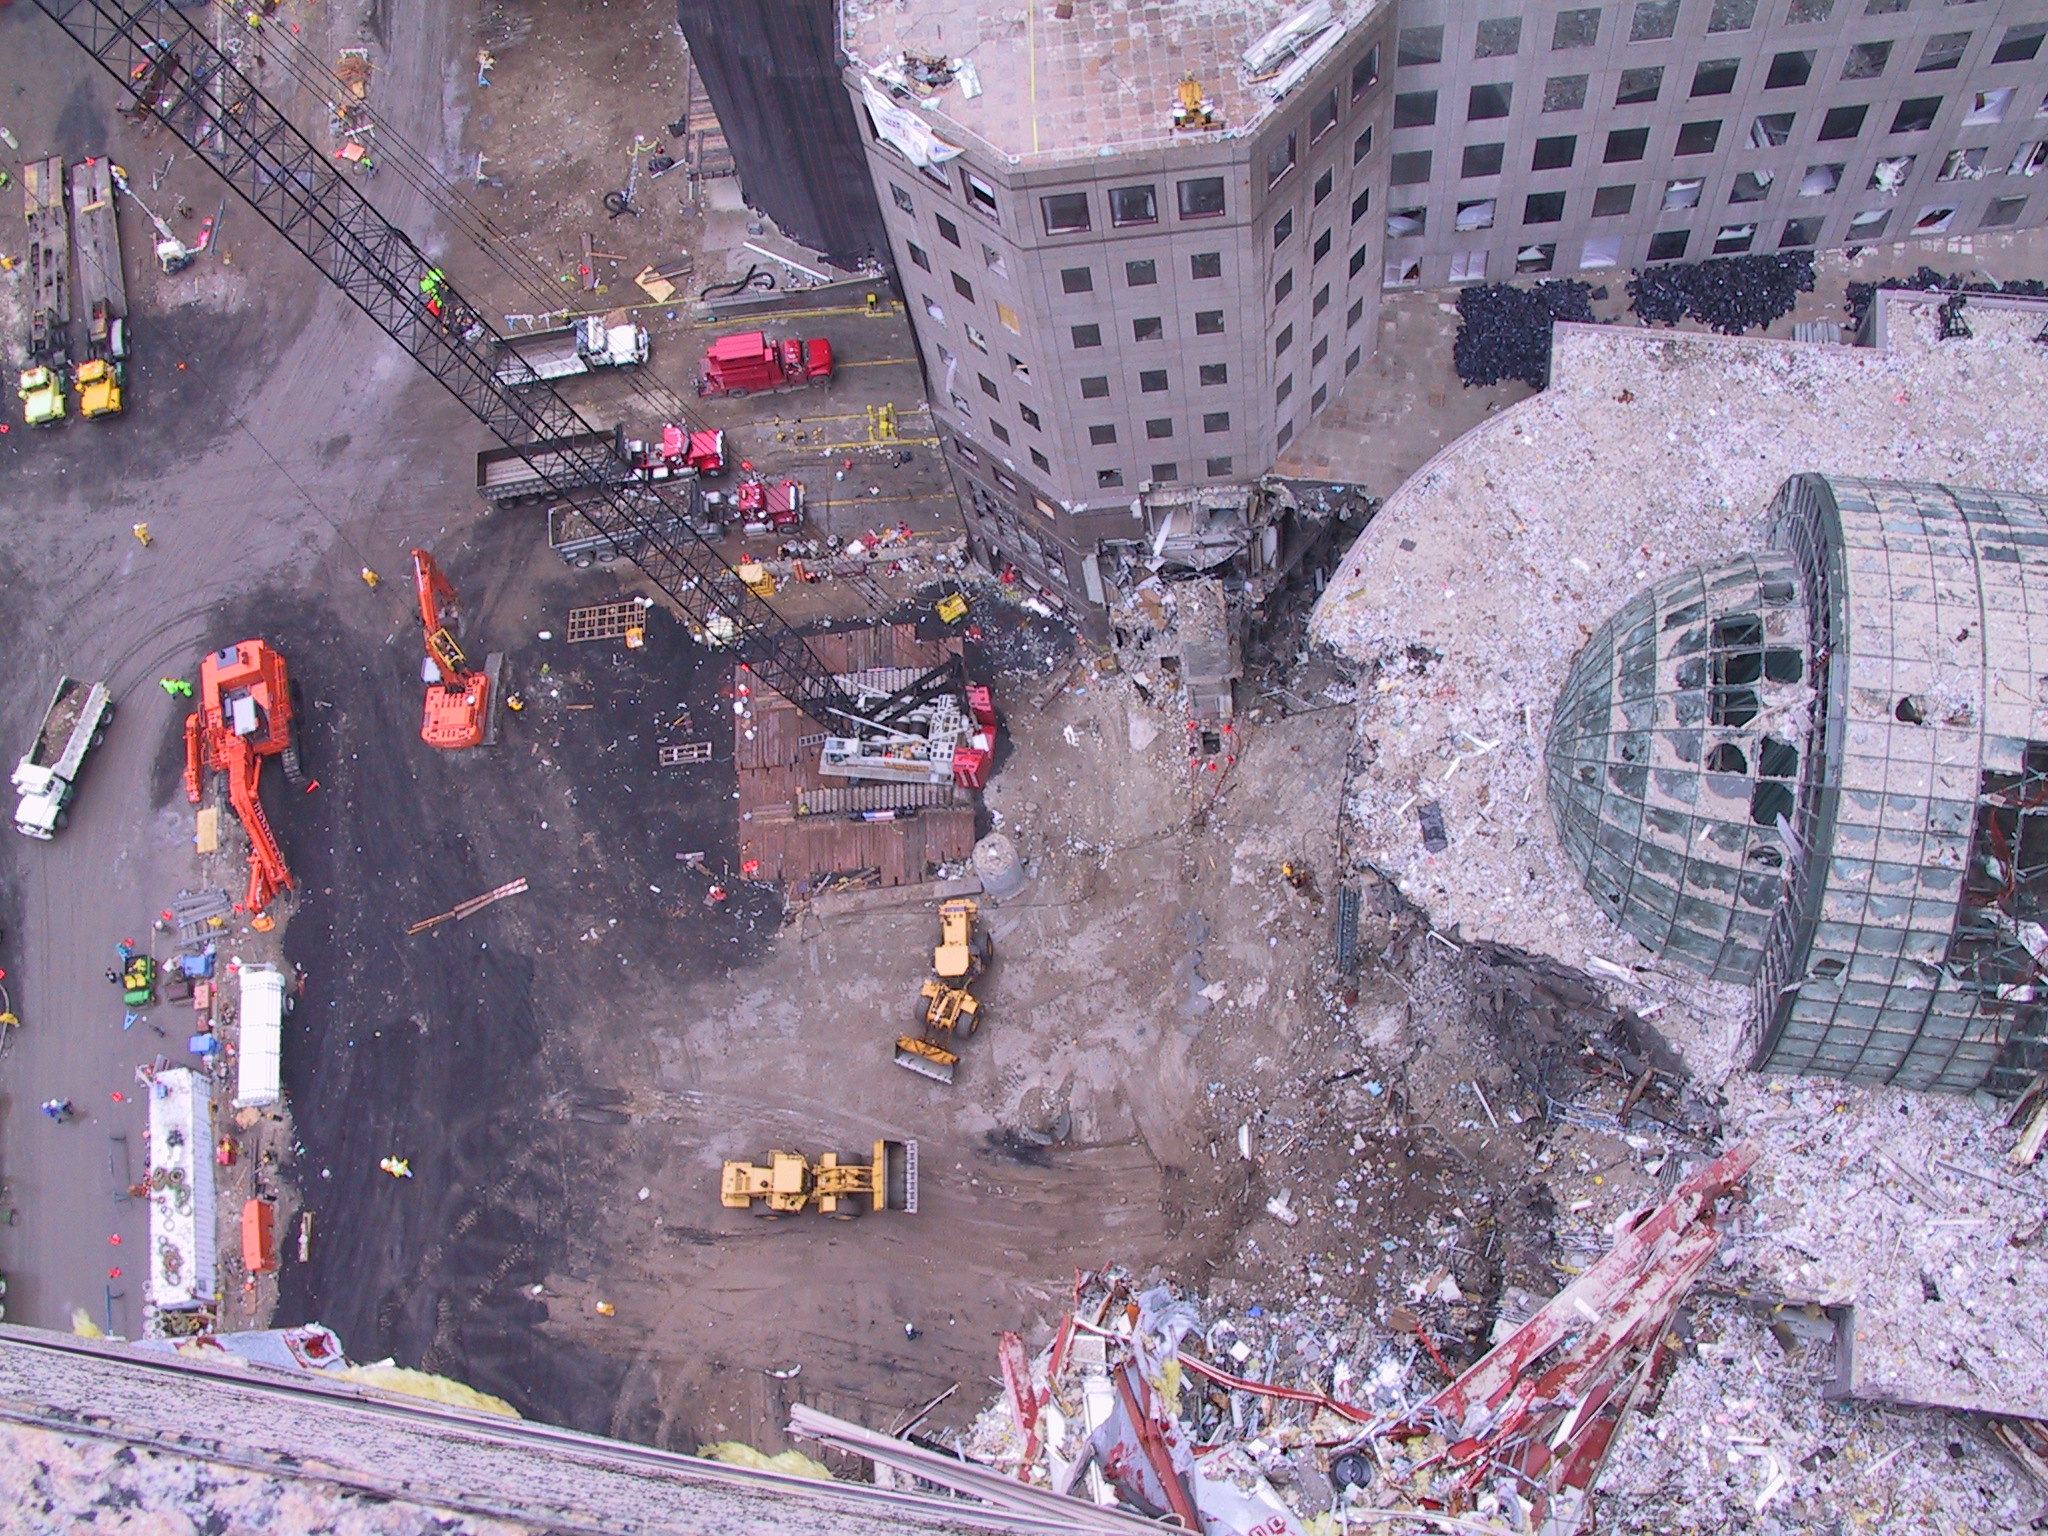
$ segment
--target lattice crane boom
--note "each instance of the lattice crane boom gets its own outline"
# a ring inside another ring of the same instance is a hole
[[[592,431],[591,424],[549,383],[510,386],[498,380],[494,355],[500,337],[404,232],[383,216],[324,154],[181,11],[156,0],[33,0],[37,7],[92,56],[137,103],[137,111],[153,113],[289,243],[509,447],[519,449]],[[703,625],[717,612],[732,619],[740,632],[739,655],[762,679],[824,726],[842,732],[855,704],[795,629],[742,581],[691,523],[697,491],[693,481],[683,493],[671,485],[605,489],[582,509],[682,611]],[[550,454],[556,465],[571,458],[590,483],[607,481],[602,449],[555,449]],[[570,490],[536,462],[550,489],[566,496]]]

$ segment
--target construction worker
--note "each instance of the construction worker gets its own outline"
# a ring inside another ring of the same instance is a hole
[[[192,683],[180,678],[162,678],[159,683],[169,697],[193,697],[194,691]]]
[[[40,1107],[42,1112],[55,1122],[62,1124],[71,1117],[73,1112],[72,1101],[65,1099],[53,1099],[43,1103]]]
[[[395,1178],[404,1178],[409,1179],[413,1176],[409,1160],[387,1155],[379,1164],[380,1169]]]
[[[148,522],[142,522],[132,525],[133,534],[145,549],[149,547],[154,543]]]
[[[447,282],[444,272],[437,267],[429,269],[421,278],[419,284],[420,290],[428,299],[438,301],[445,290]]]

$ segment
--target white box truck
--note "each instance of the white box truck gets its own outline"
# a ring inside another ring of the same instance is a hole
[[[61,678],[30,749],[18,763],[11,780],[20,797],[16,815],[16,827],[22,834],[48,841],[63,823],[86,757],[99,742],[114,709],[106,683],[89,684],[67,677]]]

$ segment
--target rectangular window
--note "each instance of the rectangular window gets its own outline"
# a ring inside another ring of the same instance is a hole
[[[1668,39],[1674,35],[1679,8],[1679,0],[1637,0],[1632,15],[1629,42],[1638,42]]]
[[[1331,301],[1331,285],[1326,282],[1320,286],[1312,299],[1311,308],[1312,317],[1320,315],[1328,306]]]
[[[933,269],[927,252],[915,242],[906,242],[907,251],[914,264],[927,272],[931,272]]]
[[[1012,354],[1006,356],[1006,360],[1013,377],[1026,384],[1031,383],[1031,371],[1029,365],[1016,356]]]
[[[1859,135],[1869,110],[1867,105],[1832,107],[1826,114],[1817,136],[1820,141],[1851,139]]]
[[[1545,80],[1541,109],[1545,113],[1582,110],[1586,104],[1589,80],[1586,74],[1551,77]]]
[[[1576,135],[1539,138],[1535,143],[1531,170],[1538,171],[1568,168],[1574,163]]]
[[[1993,124],[2003,121],[2008,107],[2015,92],[2015,87],[2002,87],[1974,93],[1972,107],[1962,119],[1962,126],[1973,126]]]
[[[957,225],[944,215],[935,215],[936,226],[941,237],[957,247],[963,245]]]
[[[1275,185],[1291,171],[1297,162],[1297,135],[1291,131],[1268,153],[1266,165],[1268,187]]]
[[[1774,179],[1774,174],[1767,170],[1741,172],[1737,175],[1730,191],[1729,200],[1732,205],[1764,200],[1769,195]]]
[[[1900,103],[1889,131],[1895,134],[1927,131],[1933,126],[1942,103],[1942,97],[1911,98]]]
[[[1495,199],[1487,198],[1461,202],[1457,205],[1453,227],[1459,232],[1472,232],[1494,228],[1497,204]]]
[[[1401,67],[1418,67],[1440,63],[1443,56],[1444,28],[1440,25],[1400,29],[1397,40],[1397,65]]]
[[[1036,448],[1031,448],[1028,453],[1034,466],[1042,472],[1050,473],[1050,461],[1043,452]]]
[[[1419,258],[1407,257],[1397,257],[1386,260],[1383,265],[1383,288],[1390,289],[1419,286],[1421,279],[1421,262]]]
[[[1122,487],[1124,483],[1124,475],[1120,469],[1098,469],[1096,476],[1098,488],[1107,489]]]
[[[1276,356],[1283,355],[1291,346],[1294,339],[1294,330],[1291,324],[1282,329],[1275,337],[1274,346],[1274,352]]]
[[[2008,28],[1989,62],[1996,64],[2032,61],[2039,53],[2044,37],[2048,37],[2048,21],[2018,25]],[[1988,212],[1985,224],[1990,227]]]
[[[989,348],[985,335],[975,326],[969,324],[964,326],[965,333],[969,342],[984,353],[988,352]]]
[[[1196,312],[1194,316],[1194,332],[1199,335],[1223,334],[1225,327],[1225,314],[1223,310],[1207,310]]]
[[[1937,205],[1922,209],[1913,226],[1912,234],[1919,235],[1945,233],[1952,223],[1958,210],[1954,205]]]
[[[1079,389],[1081,398],[1086,399],[1107,398],[1109,394],[1109,383],[1106,376],[1086,376],[1079,379]]]
[[[995,400],[1000,400],[1000,395],[994,382],[984,374],[977,374],[980,389],[988,397]]]
[[[1353,348],[1347,355],[1344,361],[1344,372],[1347,376],[1353,372],[1359,367],[1362,360],[1362,348]]]
[[[1864,15],[1869,16],[1900,13],[1909,9],[1911,0],[1865,0]]]
[[[1158,280],[1156,263],[1155,259],[1136,259],[1125,262],[1127,285],[1133,287],[1155,285]]]
[[[1174,426],[1172,418],[1152,418],[1146,420],[1145,427],[1147,440],[1159,440],[1171,438],[1174,434]]]
[[[1180,181],[1177,186],[1179,216],[1184,219],[1220,216],[1225,212],[1225,185],[1222,177],[1207,177]]]
[[[1982,178],[1984,163],[1988,153],[1987,147],[1979,147],[1953,149],[1946,158],[1936,178],[1941,181],[1951,181],[1961,179],[1975,180]]]
[[[1839,188],[1846,168],[1843,162],[1809,165],[1803,173],[1798,191],[1801,197],[1813,197],[1830,195]]]
[[[1397,186],[1423,184],[1430,179],[1433,162],[1432,150],[1425,150],[1397,152],[1390,159],[1390,184]]]
[[[1192,279],[1199,280],[1221,278],[1221,260],[1219,252],[1190,254],[1190,274]]]
[[[1020,403],[1019,410],[1021,418],[1026,424],[1034,429],[1042,430],[1042,421],[1039,413],[1029,405]]]
[[[1721,226],[1718,231],[1712,249],[1713,255],[1730,255],[1748,252],[1754,243],[1757,227],[1754,223]]]
[[[1525,208],[1522,223],[1527,224],[1553,223],[1562,221],[1565,204],[1566,194],[1560,191],[1529,194],[1525,200]]]
[[[1334,170],[1327,169],[1315,180],[1312,196],[1312,205],[1318,205],[1330,195],[1334,185]]]
[[[1914,154],[1894,157],[1880,158],[1874,165],[1865,189],[1895,194],[1909,178],[1917,159]]]
[[[1621,261],[1622,236],[1616,235],[1595,237],[1587,240],[1582,249],[1580,270],[1596,270],[1614,267]]]
[[[1089,201],[1086,193],[1075,192],[1047,195],[1040,198],[1046,233],[1050,235],[1085,232],[1091,228]]]
[[[2008,196],[1994,199],[1988,204],[1981,222],[1981,227],[1988,228],[2008,227],[2019,222],[2026,200],[2025,196]]]
[[[1972,34],[1966,31],[1936,34],[1926,40],[1914,72],[1937,72],[1955,69],[1961,63]]]
[[[1498,175],[1503,171],[1504,145],[1500,143],[1467,144],[1462,153],[1461,177],[1467,179]]]
[[[1174,482],[1179,478],[1179,468],[1176,462],[1154,463],[1151,468],[1150,478],[1156,483]]]
[[[1735,87],[1740,61],[1736,59],[1702,61],[1697,65],[1689,95],[1693,98],[1732,94]]]
[[[1815,55],[1813,51],[1790,51],[1778,53],[1773,57],[1766,76],[1764,89],[1769,90],[1799,87],[1805,85],[1811,76]]]
[[[1330,89],[1312,105],[1309,118],[1308,130],[1311,143],[1319,141],[1336,123],[1338,116],[1338,105],[1335,89]]]
[[[1831,14],[1835,0],[1789,0],[1785,19],[1788,25],[1815,24],[1826,21]],[[1956,3],[1956,0],[1947,0],[1947,3]]]
[[[1111,188],[1108,194],[1112,225],[1118,227],[1126,227],[1155,224],[1158,219],[1156,189],[1152,184]]]
[[[959,273],[955,272],[950,274],[953,287],[958,294],[971,303],[975,298],[974,290],[970,282]]]
[[[1848,239],[1852,241],[1875,241],[1883,236],[1892,212],[1888,208],[1861,212],[1852,216],[1847,231]]]
[[[1089,441],[1092,446],[1105,446],[1114,445],[1117,441],[1117,430],[1114,424],[1098,424],[1088,427]]]
[[[1707,26],[1708,33],[1717,33],[1746,30],[1752,27],[1759,0],[1714,0]]]
[[[1102,336],[1099,324],[1090,323],[1071,326],[1072,346],[1077,349],[1095,348],[1102,345]]]
[[[1161,317],[1144,317],[1132,319],[1133,340],[1138,342],[1163,340],[1163,322]]]
[[[1393,125],[1396,129],[1429,126],[1435,124],[1437,109],[1437,92],[1433,90],[1397,93],[1394,100]]]
[[[1600,187],[1596,190],[1592,207],[1592,217],[1626,216],[1631,212],[1635,188],[1633,184]]]
[[[1013,334],[1021,334],[1021,321],[1016,311],[1005,302],[998,300],[994,305],[999,322]]]
[[[1316,239],[1312,248],[1312,264],[1321,260],[1329,253],[1332,245],[1332,230],[1326,229]]]
[[[1782,146],[1788,142],[1795,121],[1796,113],[1782,113],[1762,114],[1753,120],[1749,138],[1750,147],[1759,149]]]
[[[1511,114],[1512,83],[1493,83],[1470,86],[1468,94],[1468,121],[1477,121],[1504,118]]]
[[[1643,160],[1646,152],[1649,131],[1646,127],[1610,131],[1608,135],[1602,162],[1611,164]]]
[[[1554,51],[1597,46],[1600,15],[1599,7],[1560,11],[1554,20],[1552,46]]]
[[[1231,419],[1229,411],[1208,412],[1203,415],[1203,429],[1205,433],[1218,433],[1230,430]]]
[[[1655,233],[1652,237],[1648,252],[1648,259],[1652,261],[1678,260],[1684,257],[1689,239],[1689,231],[1678,230]]]
[[[1004,255],[984,242],[980,247],[985,267],[1001,275],[1007,275]]]
[[[1294,273],[1290,268],[1276,281],[1273,291],[1273,303],[1276,307],[1290,295],[1294,286]]]
[[[1369,124],[1354,140],[1352,160],[1354,166],[1362,161],[1371,150],[1373,145],[1373,129]]]
[[[1198,371],[1199,384],[1203,387],[1228,384],[1228,368],[1226,363],[1200,364]]]
[[[1520,17],[1507,17],[1498,19],[1482,20],[1478,23],[1474,57],[1479,58],[1514,56],[1519,52],[1522,29]]]
[[[980,464],[980,454],[966,442],[957,440],[952,444],[956,453],[962,460],[971,464]],[[964,408],[965,402],[956,399],[955,403],[960,405]]]
[[[1012,436],[1005,424],[998,420],[991,418],[989,424],[991,434],[1006,445],[1012,443]],[[1001,478],[1000,471],[997,478]]]
[[[1695,208],[1699,205],[1704,181],[1700,178],[1679,178],[1667,181],[1661,205],[1662,211],[1680,211]]]
[[[1355,278],[1365,265],[1366,260],[1367,246],[1361,245],[1352,253],[1348,263],[1348,276]]]
[[[1370,187],[1362,190],[1353,200],[1350,209],[1350,221],[1353,225],[1370,209]]]
[[[1824,221],[1817,217],[1790,220],[1785,224],[1779,243],[1780,249],[1817,245]]]
[[[1283,404],[1291,396],[1294,385],[1294,377],[1290,374],[1284,378],[1276,388],[1275,395],[1276,405]]]
[[[1871,79],[1882,77],[1894,45],[1890,40],[1855,44],[1848,49],[1841,75],[1842,80]]]
[[[1275,248],[1284,243],[1292,234],[1294,227],[1293,210],[1289,210],[1276,220],[1272,229],[1272,243]]]
[[[1328,384],[1318,385],[1311,398],[1311,414],[1320,410],[1327,401],[1328,395]]]
[[[1233,474],[1233,458],[1228,456],[1207,457],[1205,471],[1208,477],[1225,477]]]
[[[890,186],[892,199],[897,207],[906,214],[915,215],[915,205],[911,195],[908,191],[899,185],[892,182]]]
[[[1654,102],[1659,98],[1664,71],[1663,65],[1622,70],[1619,80],[1615,104],[1619,106]]]
[[[1063,291],[1069,294],[1093,292],[1092,268],[1083,266],[1061,269],[1061,279]]]
[[[973,173],[963,170],[961,174],[969,204],[992,219],[998,217],[998,201],[993,186]]]
[[[1485,280],[1488,253],[1484,249],[1453,252],[1450,260],[1448,278],[1451,283],[1481,282]]]
[[[1427,209],[1421,206],[1389,211],[1385,233],[1391,238],[1406,238],[1421,237],[1426,233]]]
[[[1710,154],[1716,149],[1722,124],[1719,120],[1689,122],[1681,125],[1674,152],[1678,156]]]
[[[1379,47],[1375,44],[1355,63],[1351,78],[1351,97],[1354,102],[1379,82]]]

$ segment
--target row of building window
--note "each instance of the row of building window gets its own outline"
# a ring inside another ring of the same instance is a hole
[[[1629,43],[1649,43],[1671,39],[1676,35],[1682,0],[1637,0],[1629,10]],[[1549,39],[1550,51],[1569,51],[1597,46],[1601,28],[1601,7],[1564,9],[1553,16]],[[1403,28],[1397,36],[1397,64],[1406,69],[1442,63],[1446,28],[1441,24]],[[1480,20],[1476,30],[1473,58],[1511,57],[1521,53],[1525,26],[1520,16]],[[1753,28],[1759,8],[1758,0],[1712,0],[1704,35],[1739,33]],[[1997,64],[2033,58],[2048,25],[2031,23],[2008,28],[1992,60]],[[1783,20],[1787,26],[1820,24],[1831,18],[1836,0],[1789,0]],[[1876,16],[1907,12],[1911,0],[1864,0],[1863,15]],[[1943,35],[1963,40],[1952,45],[1958,58],[1967,46],[1969,32]],[[1944,0],[1951,6],[1974,0]]]
[[[1946,99],[1940,95],[1906,99],[1897,105],[1888,132],[1896,134],[1931,130]],[[1816,138],[1824,141],[1856,138],[1862,131],[1871,108],[1866,104],[1832,107],[1825,112]],[[1681,124],[1674,153],[1680,155],[1715,153],[1725,120],[1702,120]],[[1963,122],[1967,125],[2001,121],[2014,97],[2015,87],[1975,92]],[[1396,127],[1427,127],[1436,123],[1435,91],[1396,96]],[[1788,141],[1796,119],[1795,112],[1761,114],[1752,120],[1750,145],[1759,149]],[[1647,126],[1612,130],[1607,134],[1608,160],[1644,158],[1650,130]],[[1470,113],[1470,121],[1509,116],[1504,100],[1497,111],[1490,105]],[[1400,103],[1407,98],[1412,104],[1406,121],[1400,117]],[[1480,92],[1505,88],[1473,87],[1475,105]],[[1404,152],[1393,156],[1396,168],[1402,163]]]
[[[1518,56],[1523,46],[1523,18],[1507,17],[1479,21],[1472,56],[1477,59]],[[1675,36],[1680,0],[1640,0],[1635,6],[1629,41],[1654,42]],[[1399,34],[1397,62],[1406,69],[1442,63],[1445,27],[1435,25],[1405,29]],[[1989,62],[1995,64],[2031,61],[2037,54],[2048,31],[2048,23],[2036,22],[2007,27]],[[1925,72],[1958,67],[1974,34],[1966,30],[1936,34],[1926,40],[1916,69]],[[1842,79],[1874,78],[1882,74],[1895,44],[1890,40],[1852,44]],[[1748,31],[1754,20],[1755,4],[1730,6],[1724,2],[1715,5],[1706,32],[1710,35]],[[1597,20],[1591,29],[1572,28],[1572,37],[1588,36],[1588,43],[1567,46],[1590,46],[1597,38]],[[1866,14],[1903,13],[1907,5],[1872,6]],[[1815,54],[1803,53],[1809,72]],[[1731,75],[1737,61],[1726,60]],[[1798,56],[1780,53],[1779,60]]]

